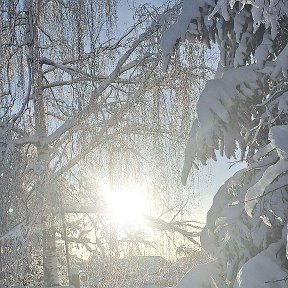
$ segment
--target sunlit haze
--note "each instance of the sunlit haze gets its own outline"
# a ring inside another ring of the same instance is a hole
[[[135,187],[126,187],[114,190],[109,190],[105,192],[105,199],[107,203],[108,209],[111,210],[111,214],[112,220],[121,225],[140,224],[141,220],[141,216],[144,214],[148,214],[148,204],[143,191],[139,188]]]

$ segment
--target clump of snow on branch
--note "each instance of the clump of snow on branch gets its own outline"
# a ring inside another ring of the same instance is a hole
[[[230,69],[223,74],[222,78],[208,81],[203,92],[200,96],[198,101],[197,108],[198,119],[193,124],[186,149],[184,169],[183,170],[182,182],[185,184],[193,162],[199,160],[205,165],[208,158],[215,158],[215,149],[220,150],[221,155],[225,154],[227,158],[234,156],[238,146],[245,150],[245,139],[243,139],[243,133],[244,129],[249,130],[250,120],[246,119],[237,108],[241,103],[245,103],[249,99],[253,98],[261,87],[261,75],[255,71],[255,67],[252,65],[234,69]]]
[[[262,177],[255,185],[248,189],[247,193],[245,197],[246,202],[245,205],[245,209],[248,215],[252,216],[252,212],[260,197],[265,193],[269,193],[286,186],[288,182],[287,181],[288,179],[286,175],[284,177],[283,175],[288,172],[288,147],[287,143],[288,135],[288,125],[280,125],[271,127],[269,134],[269,139],[271,143],[265,147],[267,151],[274,149],[276,149],[278,156],[281,159],[276,163],[267,168]]]
[[[283,279],[287,276],[288,270],[281,267],[281,262],[279,254],[282,248],[282,242],[278,242],[272,244],[265,250],[260,253],[245,263],[240,270],[237,275],[237,281],[234,287],[237,288],[264,287],[265,283],[267,287],[276,287],[283,288],[287,287],[287,283],[279,281],[279,279]]]
[[[233,0],[220,0],[216,2],[209,0],[200,0],[194,1],[184,0],[181,13],[177,22],[170,26],[163,35],[161,44],[164,58],[164,69],[167,69],[170,57],[173,53],[175,45],[186,39],[191,42],[199,39],[209,46],[211,41],[215,43],[217,41],[220,51],[225,50],[231,39],[229,39],[229,33],[225,33],[223,27],[226,22],[233,25],[233,29],[235,32],[236,42],[238,46],[235,53],[235,66],[243,62],[243,59],[248,57],[244,52],[252,49],[247,47],[255,44],[259,49],[269,51],[271,42],[270,39],[273,40],[277,37],[278,29],[280,20],[288,15],[287,3],[284,1],[267,1],[257,0],[251,1],[241,0],[237,1]],[[260,43],[253,43],[253,38],[258,38],[257,32],[262,24],[266,30],[266,35]],[[258,50],[256,58],[260,63],[267,58],[267,52]],[[246,9],[247,4],[251,5],[251,9]],[[246,19],[252,19],[248,24]]]

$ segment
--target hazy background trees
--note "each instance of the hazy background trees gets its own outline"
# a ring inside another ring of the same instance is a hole
[[[178,17],[179,5],[168,4],[158,9],[148,4],[137,11],[134,24],[123,31],[116,30],[117,22],[117,1],[30,1],[1,1],[1,40],[0,84],[1,108],[0,121],[1,171],[0,175],[1,187],[1,285],[9,285],[15,283],[27,284],[39,278],[42,273],[40,266],[44,266],[44,280],[47,287],[61,283],[57,267],[59,260],[76,245],[87,248],[92,255],[114,253],[115,258],[126,253],[141,253],[140,247],[151,247],[150,240],[137,229],[126,231],[122,237],[108,220],[101,213],[67,216],[64,212],[66,208],[71,213],[84,207],[105,207],[103,185],[113,192],[114,187],[145,186],[154,202],[154,218],[149,218],[148,222],[163,231],[159,240],[168,239],[165,248],[170,249],[169,243],[174,243],[173,254],[177,250],[178,240],[169,234],[174,231],[193,242],[200,229],[181,222],[187,214],[185,210],[191,203],[192,196],[179,186],[179,170],[183,148],[195,107],[195,97],[205,79],[213,74],[213,66],[207,67],[208,60],[201,45],[184,45],[178,51],[174,61],[165,77],[162,72],[162,54],[159,43],[163,30]],[[93,246],[89,233],[92,229],[95,236]],[[67,267],[68,257],[64,261]]]

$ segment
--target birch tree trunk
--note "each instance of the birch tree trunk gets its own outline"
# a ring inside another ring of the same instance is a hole
[[[53,205],[53,188],[50,190],[49,179],[49,151],[47,143],[46,145],[47,133],[47,123],[45,107],[45,100],[43,90],[43,74],[40,59],[40,54],[39,39],[37,31],[37,24],[39,12],[39,3],[42,1],[34,1],[30,0],[26,2],[29,6],[28,13],[27,38],[30,46],[29,52],[31,75],[31,87],[33,92],[34,108],[34,117],[36,134],[39,140],[36,146],[38,158],[39,176],[39,199],[41,199],[41,207],[43,212],[42,217],[42,231],[43,259],[44,281],[46,287],[56,286],[59,285],[59,280],[57,266],[57,258],[55,234],[54,222],[54,218],[52,209]]]

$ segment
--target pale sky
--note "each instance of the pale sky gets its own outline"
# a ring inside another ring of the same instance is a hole
[[[119,14],[118,15],[119,20],[119,24],[123,25],[123,27],[129,27],[129,25],[133,24],[133,14],[135,10],[135,8],[139,7],[140,5],[149,4],[150,4],[157,7],[168,1],[158,0],[147,1],[143,0],[123,0],[118,2],[120,2],[121,3],[117,3],[118,7]]]
[[[241,169],[245,167],[245,163],[238,163],[234,165],[229,169],[232,163],[228,163],[229,161],[233,162],[233,159],[230,160],[225,157],[221,158],[222,157],[217,157],[218,161],[216,163],[212,160],[209,161],[209,165],[204,167],[200,165],[200,169],[199,173],[203,174],[198,185],[199,193],[200,195],[199,204],[195,206],[195,210],[192,213],[193,217],[195,217],[195,220],[206,221],[206,215],[208,211],[212,204],[213,198],[217,191],[223,185],[225,181],[229,178],[236,172]],[[211,174],[211,176],[208,175]]]

